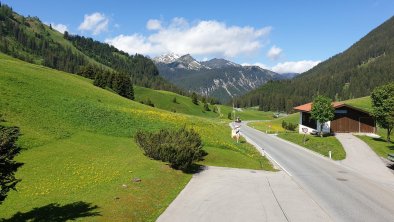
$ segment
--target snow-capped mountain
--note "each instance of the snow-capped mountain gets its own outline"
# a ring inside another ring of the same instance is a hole
[[[201,64],[202,64],[210,68],[215,69],[229,67],[240,67],[241,65],[235,63],[224,59],[222,59],[215,58],[208,61],[201,62]]]
[[[174,53],[169,53],[171,54],[167,54],[163,55],[153,58],[153,61],[157,63],[161,63],[168,64],[173,62],[180,58],[181,56],[178,55]]]
[[[216,97],[222,102],[226,102],[235,96],[240,96],[262,85],[270,80],[281,79],[281,75],[271,71],[263,69],[257,66],[243,66],[227,60],[217,58],[206,61],[198,62],[189,54],[181,56],[178,56],[174,54],[170,54],[157,57],[154,60],[159,71],[162,76],[176,85],[188,91],[194,91],[202,95],[207,96]]]
[[[160,56],[159,56],[153,59],[153,61],[157,64],[165,64],[173,68],[183,69],[194,70],[198,70],[204,68],[210,68],[203,65],[199,62],[194,59],[190,54],[187,54],[182,56],[172,53],[164,55]]]

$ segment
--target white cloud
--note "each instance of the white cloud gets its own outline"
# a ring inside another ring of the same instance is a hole
[[[302,61],[298,61],[294,62],[292,61],[281,63],[279,63],[271,68],[272,71],[279,73],[302,73],[307,71],[315,66],[322,61],[314,61],[308,60],[304,60]]]
[[[89,15],[85,13],[84,20],[80,25],[78,29],[82,31],[91,31],[93,35],[97,35],[108,30],[108,26],[109,20],[104,14],[97,12],[96,12]]]
[[[63,24],[59,24],[51,23],[51,25],[53,28],[61,33],[65,33],[63,32],[68,31],[68,27],[67,26]]]
[[[151,35],[145,36],[140,34],[124,35],[120,35],[104,41],[130,54],[139,53],[152,56],[172,52],[178,54],[185,54],[189,53],[196,56],[213,57],[213,56],[228,57],[234,57],[243,54],[243,55],[256,53],[266,42],[272,27],[266,27],[258,29],[248,26],[241,27],[237,26],[228,26],[224,23],[213,20],[205,20],[190,24],[185,18],[175,18],[165,27],[161,22],[159,27],[157,22],[148,21],[147,28],[154,31]]]
[[[267,53],[267,57],[272,60],[276,60],[280,57],[283,50],[280,48],[275,46],[275,45],[273,46],[272,46],[270,50]]]
[[[148,20],[148,21],[146,25],[146,28],[149,30],[160,30],[162,28],[161,25],[161,21],[156,19],[152,19]]]

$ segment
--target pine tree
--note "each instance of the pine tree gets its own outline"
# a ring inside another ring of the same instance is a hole
[[[24,165],[15,161],[14,158],[16,156],[21,152],[21,148],[16,145],[16,141],[19,136],[19,129],[16,127],[8,127],[0,126],[0,205],[4,201],[7,196],[7,193],[11,190],[16,190],[15,186],[21,179],[16,179],[14,175],[18,168]]]
[[[198,98],[196,93],[194,91],[191,96],[192,102],[193,104],[198,105]]]
[[[210,111],[209,105],[206,103],[204,103],[204,110],[206,111]]]

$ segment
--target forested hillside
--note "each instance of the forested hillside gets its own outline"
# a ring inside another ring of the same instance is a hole
[[[88,78],[95,79],[97,74],[108,77],[110,76],[109,72],[117,73],[120,77],[125,75],[131,77],[131,82],[135,84],[157,89],[162,89],[180,92],[176,87],[168,82],[158,75],[158,70],[151,60],[141,55],[135,55],[131,56],[107,44],[96,41],[90,38],[87,38],[76,35],[70,35],[66,32],[63,34],[42,23],[38,17],[24,17],[14,12],[10,6],[2,4],[0,8],[0,51],[28,62],[46,66],[71,73],[81,74]],[[83,73],[88,69],[94,72],[87,75]],[[112,84],[104,84],[111,88]]]
[[[330,97],[338,101],[360,97],[368,95],[375,87],[394,80],[394,16],[372,31],[345,51],[321,63],[312,69],[298,76],[291,80],[272,81],[240,98],[237,98],[235,102],[238,106],[255,106],[259,105],[261,110],[283,110],[290,111],[294,106],[311,101],[315,95],[322,94]]]

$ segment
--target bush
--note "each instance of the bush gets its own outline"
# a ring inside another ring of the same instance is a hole
[[[228,116],[228,119],[232,120],[232,114],[233,113],[229,112],[227,118]]]
[[[206,103],[204,103],[204,110],[206,111],[210,111],[209,105]]]
[[[218,110],[217,106],[214,106],[213,108],[213,112],[216,113],[218,112]]]
[[[156,133],[139,131],[134,138],[136,142],[144,152],[144,155],[148,156],[156,160],[161,160],[170,163],[172,168],[183,170],[183,171],[189,169],[193,162],[201,159],[204,155],[203,147],[201,139],[198,133],[193,130],[187,130],[186,128],[182,128],[178,130],[169,130],[163,129]]]
[[[172,101],[174,103],[179,104],[177,101],[176,97],[174,97]]]
[[[284,121],[282,121],[282,128],[283,128],[290,131],[295,131],[298,126],[298,124],[292,123],[290,122],[288,123]]]
[[[148,99],[144,101],[142,100],[139,102],[142,104],[149,105],[147,106],[155,107],[155,106],[152,101],[148,98]]]

